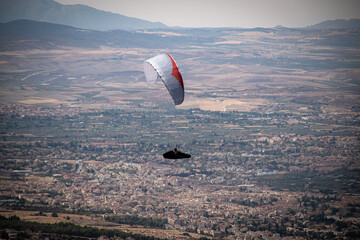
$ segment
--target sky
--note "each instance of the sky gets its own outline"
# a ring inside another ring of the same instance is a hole
[[[241,27],[245,28],[262,27],[273,27],[280,25],[287,27],[306,27],[327,20],[360,18],[360,0],[55,0],[63,4],[84,4],[98,9],[154,22],[160,22],[170,26],[193,27]]]

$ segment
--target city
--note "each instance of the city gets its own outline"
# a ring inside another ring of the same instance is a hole
[[[0,70],[1,98],[0,111],[0,209],[1,221],[28,222],[34,221],[40,224],[75,224],[97,233],[93,235],[66,235],[93,239],[99,237],[138,239],[133,235],[121,238],[121,232],[100,232],[104,230],[113,230],[150,237],[180,239],[358,239],[360,232],[360,162],[359,53],[358,49],[359,29],[290,29],[286,28],[256,29],[180,29],[129,32],[139,38],[138,46],[118,46],[112,39],[118,37],[117,32],[100,32],[106,44],[87,38],[86,47],[80,47],[66,38],[61,41],[21,39],[9,40],[1,49]],[[171,51],[184,78],[185,102],[175,108],[162,82],[153,87],[147,87],[142,68],[143,61],[157,53]],[[3,227],[7,234],[25,234],[61,240],[61,234],[10,229]],[[176,147],[192,155],[190,159],[171,160],[162,158],[162,154]],[[147,47],[158,42],[159,47]],[[89,30],[85,34],[98,34]]]
[[[334,119],[304,112],[299,114],[260,112],[215,112],[196,110],[180,110],[137,105],[123,109],[97,110],[60,106],[55,108],[24,105],[8,105],[2,105],[2,181],[1,190],[3,199],[17,199],[15,207],[22,198],[27,200],[19,209],[53,211],[73,213],[100,213],[104,215],[130,215],[166,219],[166,228],[201,234],[208,237],[249,235],[249,231],[269,237],[290,236],[310,236],[346,237],[357,229],[359,179],[358,174],[358,144],[357,128],[348,124],[348,119],[355,119],[354,115],[341,112],[342,118]],[[165,160],[160,154],[173,147],[174,139],[180,142],[181,149],[191,152],[193,158],[189,160]],[[3,202],[3,206],[12,206],[13,202]],[[274,127],[281,134],[273,135]]]

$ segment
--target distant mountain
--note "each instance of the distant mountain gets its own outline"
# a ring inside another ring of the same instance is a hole
[[[111,30],[115,29],[130,30],[144,29],[165,28],[166,25],[156,22],[156,23],[109,12],[103,11],[83,5],[63,5],[52,0],[0,0],[0,22],[4,23],[16,20],[25,19],[67,25],[79,28],[97,30]]]
[[[308,27],[308,28],[313,29],[345,29],[356,28],[360,28],[360,19],[353,19],[347,20],[343,19],[339,19],[337,20],[330,20],[319,23]]]
[[[156,31],[151,34],[151,30],[147,30],[148,33],[120,30],[105,31],[87,30],[76,28],[70,26],[29,20],[18,20],[7,23],[0,23],[0,51],[15,50],[42,49],[56,49],[70,47],[93,48],[98,48],[102,46],[120,47],[159,48],[169,48],[190,45],[196,43],[200,44],[209,40],[209,37],[186,35],[180,34],[178,37],[175,33],[163,38],[161,31],[158,35]],[[170,29],[167,30],[171,33]]]

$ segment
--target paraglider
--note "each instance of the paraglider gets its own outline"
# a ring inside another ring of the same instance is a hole
[[[157,81],[161,79],[167,88],[173,100],[175,105],[180,105],[184,100],[184,85],[182,77],[176,64],[173,58],[168,54],[161,54],[144,61],[144,71],[148,86],[149,85],[154,85]]]
[[[175,105],[179,105],[183,103],[184,99],[184,85],[183,80],[176,63],[170,54],[161,54],[144,61],[144,72],[148,85],[154,85],[157,81],[162,80],[168,91]],[[163,155],[164,158],[172,159],[191,158],[191,155],[183,153],[179,151],[175,147],[175,149],[165,153]]]
[[[163,154],[163,156],[164,158],[173,159],[190,158],[191,158],[191,155],[184,153],[180,152],[176,147],[175,149],[167,152]]]

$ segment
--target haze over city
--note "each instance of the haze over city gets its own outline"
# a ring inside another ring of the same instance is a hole
[[[280,25],[287,27],[304,27],[316,24],[323,21],[330,20],[360,18],[360,1],[356,0],[226,0],[222,1],[218,0],[185,0],[181,1],[171,0],[132,0],[134,1],[124,0],[55,0],[63,4],[84,4],[99,9],[155,22],[161,22],[169,26],[194,27],[242,27],[246,28],[261,27],[273,27]]]

